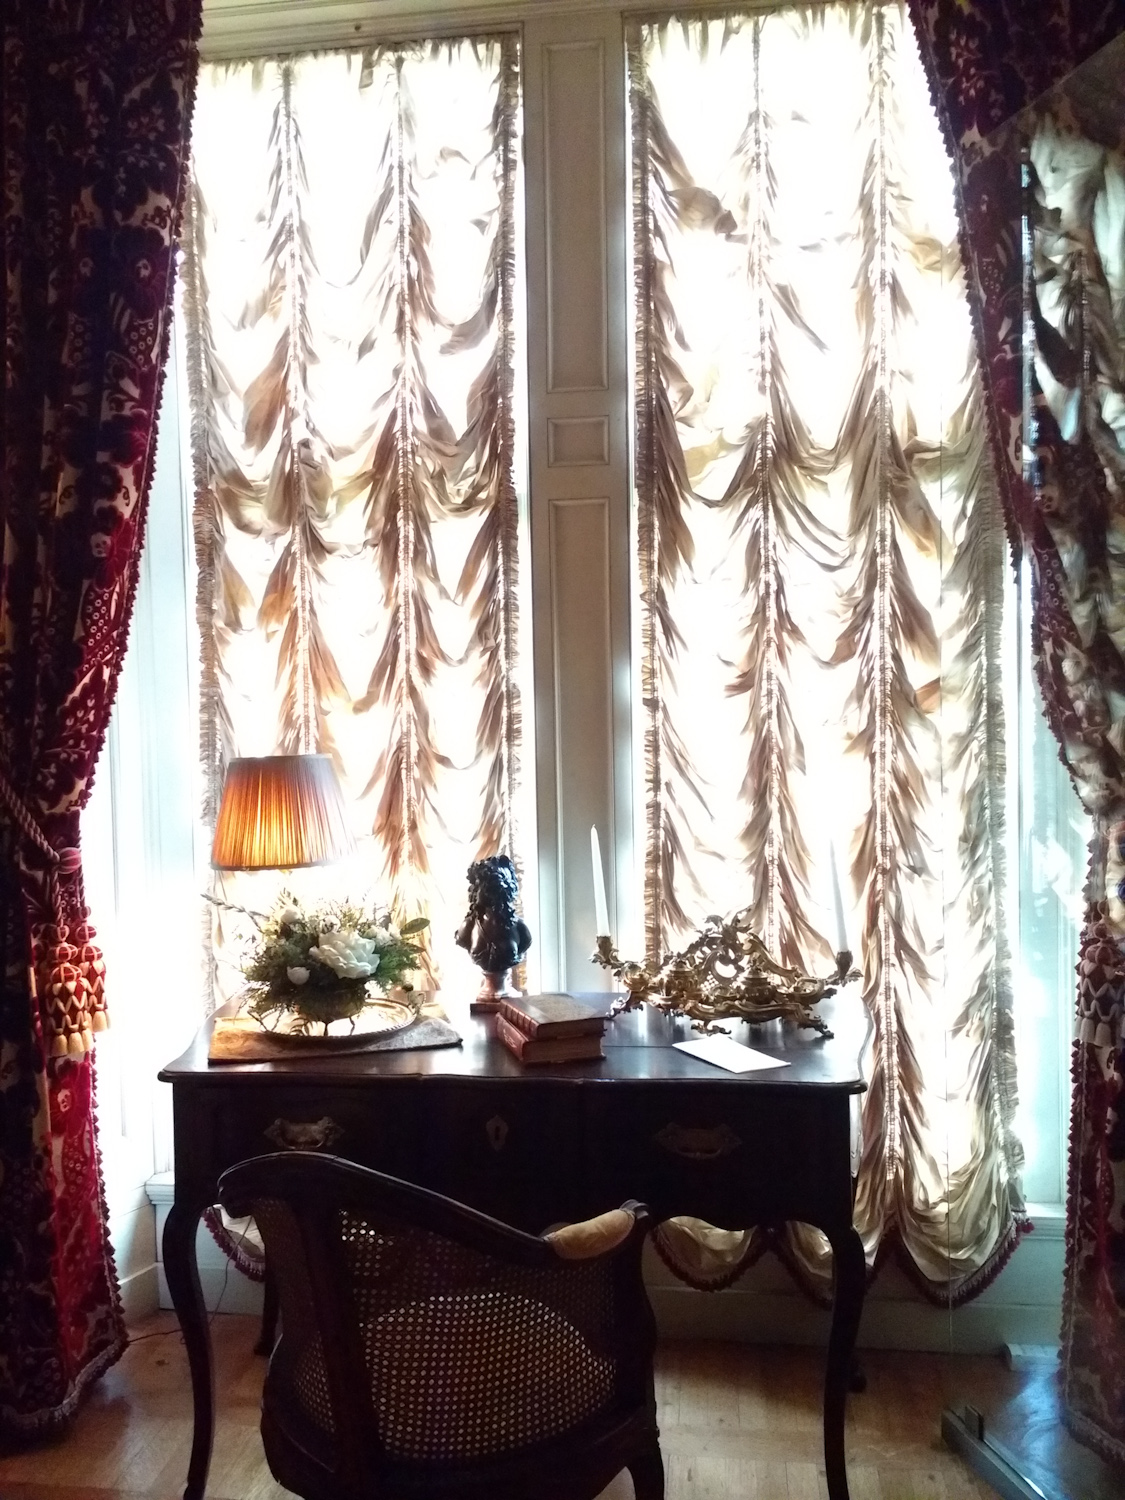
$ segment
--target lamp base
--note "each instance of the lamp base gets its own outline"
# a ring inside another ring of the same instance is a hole
[[[470,1012],[476,1014],[491,1014],[499,1011],[503,999],[519,996],[522,992],[511,983],[512,967],[498,972],[482,971],[481,987],[470,1005]]]

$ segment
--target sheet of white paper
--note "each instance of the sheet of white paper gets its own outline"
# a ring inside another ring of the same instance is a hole
[[[713,1034],[691,1041],[675,1043],[675,1047],[704,1061],[733,1072],[745,1072],[790,1065],[785,1061],[774,1058],[735,1041],[727,1035]]]

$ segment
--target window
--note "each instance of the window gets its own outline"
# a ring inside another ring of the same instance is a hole
[[[642,617],[629,588],[634,544],[630,449],[630,184],[626,76],[621,15],[609,8],[568,17],[530,12],[520,25],[526,210],[526,333],[527,369],[513,372],[512,410],[527,432],[521,599],[524,720],[535,735],[525,743],[523,829],[535,832],[535,858],[527,862],[523,892],[535,938],[531,981],[546,987],[595,988],[604,978],[588,964],[593,921],[588,828],[596,823],[609,858],[610,908],[623,951],[638,952],[645,946],[644,866],[647,841],[644,780],[645,694],[638,686]],[[183,767],[173,769],[154,754],[149,769],[154,778],[174,777],[170,790],[147,792],[142,817],[153,838],[174,805],[179,808],[176,902],[204,883],[207,853],[191,835],[196,800],[185,802]],[[843,855],[847,830],[831,827],[837,803],[821,791],[832,773],[809,773],[806,851],[816,931],[834,939],[825,855],[833,842]],[[251,14],[247,32],[227,40],[220,10],[204,44],[213,57],[341,41],[309,30],[282,40],[253,30],[264,21]],[[355,594],[355,613],[332,628],[332,656],[352,699],[362,698],[371,670],[341,665],[340,643],[355,618],[374,628],[370,601]],[[747,705],[716,691],[732,724],[730,735],[700,734],[691,756],[701,762],[742,733]],[[431,877],[458,916],[465,859],[460,853]],[[155,526],[145,576],[163,608],[170,603],[159,530]],[[689,923],[710,905],[746,904],[737,894],[722,900],[723,881],[712,881],[684,907]],[[818,448],[828,448],[841,411],[826,408],[805,418]],[[688,673],[678,714],[692,733],[719,708],[700,713],[689,700],[701,683]],[[333,419],[356,421],[354,385],[342,376],[332,391]],[[728,541],[715,530],[699,544],[712,548],[717,580],[734,593],[738,579],[721,572]],[[153,920],[151,904],[121,902],[121,929]],[[346,282],[344,268],[332,264],[334,233],[316,248],[330,282]],[[131,783],[124,712],[117,728],[122,795]],[[186,728],[190,649],[174,677],[183,690],[175,721]],[[918,388],[921,429],[938,427],[945,414]],[[824,676],[811,666],[793,690],[802,701],[818,695]],[[339,178],[318,173],[307,184],[311,196],[337,197]],[[143,607],[127,671],[144,672]],[[726,760],[714,773],[731,808],[738,793]],[[794,196],[785,228],[795,246],[802,232],[800,201]],[[195,968],[180,964],[177,976],[190,1015]],[[706,582],[682,586],[709,610],[716,594]],[[455,727],[479,720],[479,706],[450,708]],[[733,812],[715,818],[736,859]],[[952,243],[947,206],[936,244]],[[846,479],[832,491],[837,508],[848,505]],[[811,761],[823,747],[816,733],[804,736]],[[342,572],[353,557],[334,554],[324,565]],[[823,311],[843,326],[838,293]],[[730,475],[719,461],[713,472],[717,495]],[[713,628],[702,613],[689,627],[703,635]],[[1035,708],[1024,696],[1021,723],[1033,723]],[[947,309],[938,292],[932,315],[939,324]],[[363,21],[363,34],[346,42],[370,40],[375,22]],[[166,473],[171,444],[162,440],[159,462]],[[826,169],[818,194],[831,190],[834,175]],[[332,172],[349,173],[356,162],[338,160]],[[466,766],[473,756],[467,743],[455,760]],[[942,342],[943,357],[956,357],[950,338]],[[378,758],[369,761],[361,781],[371,780]],[[722,648],[736,665],[738,644]],[[770,77],[796,77],[779,65]],[[463,638],[445,654],[460,656]],[[459,813],[477,799],[460,798]]]
[[[359,846],[344,879],[429,920],[432,970],[469,982],[470,964],[451,939],[464,905],[466,866],[489,852],[523,853],[517,830],[523,744],[518,670],[519,518],[515,478],[516,166],[518,155],[518,38],[512,33],[203,68],[197,90],[184,276],[197,495],[204,761],[212,808],[231,756],[321,751],[337,763]],[[215,992],[228,996],[242,981],[229,957],[228,909],[217,907]],[[216,895],[235,905],[264,909],[261,876],[218,877]]]

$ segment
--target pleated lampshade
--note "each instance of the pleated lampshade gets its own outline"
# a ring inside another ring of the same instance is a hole
[[[354,846],[347,822],[342,793],[331,759],[326,754],[233,759],[228,766],[214,835],[211,862],[214,868],[237,870],[287,869],[331,863],[349,853]]]

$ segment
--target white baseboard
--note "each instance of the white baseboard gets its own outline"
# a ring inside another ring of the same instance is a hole
[[[126,1325],[130,1326],[157,1311],[160,1305],[158,1266],[154,1263],[121,1279],[119,1284]]]
[[[199,1272],[205,1307],[209,1313],[238,1313],[260,1317],[262,1309],[262,1284],[251,1281],[228,1262],[228,1266],[200,1265]],[[172,1302],[168,1289],[163,1265],[157,1265],[159,1308],[172,1309]]]

